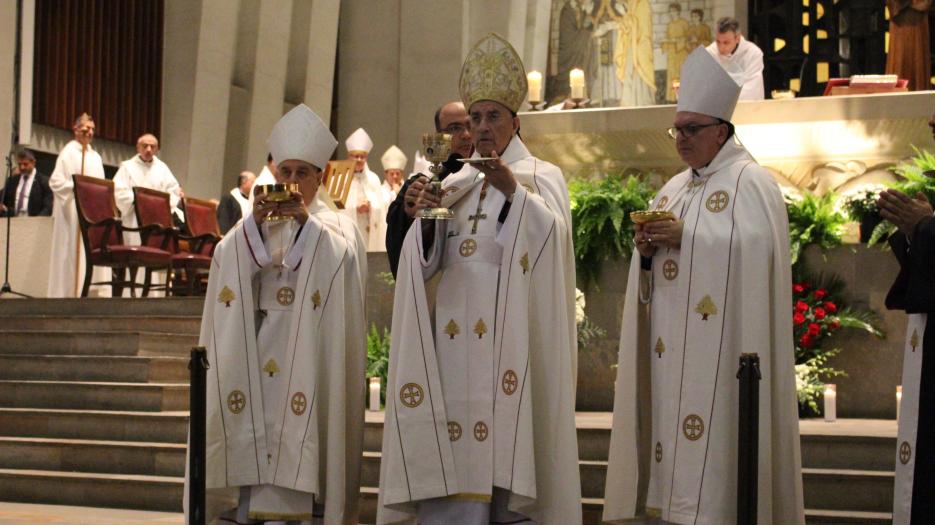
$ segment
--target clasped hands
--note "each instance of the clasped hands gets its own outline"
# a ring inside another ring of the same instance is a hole
[[[253,217],[258,226],[267,218],[273,216],[286,217],[290,217],[296,220],[299,225],[304,225],[309,216],[301,193],[295,191],[291,193],[289,200],[283,201],[278,201],[270,200],[268,195],[259,195],[255,196],[253,212]]]
[[[911,240],[916,226],[922,219],[933,216],[933,208],[931,204],[923,193],[917,193],[915,197],[910,197],[896,189],[889,189],[880,193],[877,203],[881,217],[892,223]]]
[[[634,240],[637,249],[641,256],[649,258],[654,255],[658,247],[676,249],[680,249],[683,227],[683,222],[672,219],[668,219],[639,224],[635,224],[635,235]]]

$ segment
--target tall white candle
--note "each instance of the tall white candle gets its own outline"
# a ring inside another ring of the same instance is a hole
[[[379,411],[381,408],[380,394],[381,390],[381,381],[380,377],[372,377],[369,381],[369,391],[370,395],[369,404],[369,410],[374,411]]]
[[[528,73],[527,77],[528,89],[528,99],[531,104],[540,103],[542,100],[541,87],[542,89],[542,74],[535,70]]]
[[[899,421],[901,408],[902,392],[902,386],[898,385],[896,388],[896,393],[897,407],[896,416],[897,422]]]
[[[581,99],[585,98],[585,79],[583,70],[576,68],[569,71],[569,83],[571,90],[571,99]]]
[[[832,422],[836,421],[836,385],[832,384],[825,384],[824,391],[824,418],[826,422]]]

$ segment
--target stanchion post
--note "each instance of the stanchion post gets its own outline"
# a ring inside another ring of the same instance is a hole
[[[758,354],[743,353],[740,358],[740,365],[737,376],[739,380],[738,435],[737,517],[737,525],[755,525],[757,521],[758,459],[759,397],[759,382],[761,378]]]
[[[205,525],[206,462],[206,374],[209,367],[206,349],[202,347],[194,347],[191,352],[191,357],[189,365],[190,373],[190,409],[189,464],[189,514],[188,525]]]

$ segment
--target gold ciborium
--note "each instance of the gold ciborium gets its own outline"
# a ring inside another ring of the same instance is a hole
[[[287,202],[293,198],[293,193],[299,192],[299,186],[295,183],[288,183],[282,184],[278,183],[276,184],[269,184],[259,185],[254,187],[254,196],[257,197],[265,195],[267,201],[276,203]],[[268,222],[276,222],[292,220],[292,217],[279,215],[277,206],[277,210],[263,219]]]
[[[674,214],[670,211],[664,210],[643,210],[639,211],[634,211],[630,213],[630,218],[633,223],[640,224],[664,220],[675,220],[676,218]]]
[[[430,170],[433,175],[429,182],[433,193],[438,196],[442,195],[441,182],[438,177],[444,169],[443,162],[447,160],[450,154],[451,140],[451,135],[444,133],[424,133],[422,138],[424,158],[430,163]],[[455,216],[450,209],[442,207],[435,208],[424,208],[417,213],[417,217],[425,219],[438,220],[446,220],[451,219]]]

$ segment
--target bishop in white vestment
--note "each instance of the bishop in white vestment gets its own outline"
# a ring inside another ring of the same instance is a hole
[[[359,128],[346,139],[345,144],[348,151],[349,158],[356,161],[355,169],[345,207],[340,213],[355,221],[363,236],[368,251],[385,251],[386,219],[386,206],[380,179],[377,174],[370,170],[367,159],[373,146],[372,140],[363,128]]]
[[[358,524],[359,471],[362,448],[366,349],[365,340],[363,269],[358,240],[344,235],[354,231],[316,198],[322,171],[337,143],[326,127],[306,105],[298,105],[278,122],[268,140],[275,159],[279,159],[278,181],[299,184],[300,193],[284,204],[258,195],[251,215],[236,225],[220,242],[214,256],[205,304],[200,342],[208,348],[207,433],[207,482],[210,516],[222,513],[226,520],[244,524],[270,520],[335,525]],[[266,221],[271,215],[290,217],[294,220]]]
[[[181,187],[169,168],[162,160],[157,157],[159,150],[158,138],[150,134],[145,134],[137,140],[137,155],[123,162],[114,178],[116,204],[121,214],[121,219],[125,227],[136,228],[138,224],[135,212],[133,187],[142,187],[168,193],[170,197],[170,206],[173,213],[183,220],[184,216],[178,206],[182,197]],[[140,237],[138,232],[124,232],[125,243],[136,245],[140,244]]]
[[[760,356],[758,499],[759,525],[804,525],[802,482],[794,367],[788,221],[778,185],[734,137],[730,121],[740,88],[702,47],[695,50],[684,63],[675,126],[670,130],[682,158],[691,167],[671,179],[659,192],[651,208],[671,211],[678,220],[657,221],[637,228],[636,247],[630,270],[622,324],[611,444],[605,496],[604,521],[615,522],[644,515],[637,502],[645,498],[646,516],[660,516],[667,524],[720,525],[736,522],[739,384],[736,377],[741,353],[756,353]]]
[[[496,35],[488,35],[469,54],[461,71],[461,98],[469,109],[476,153],[475,166],[444,178],[442,205],[451,208],[455,218],[445,221],[416,220],[405,237],[397,277],[377,523],[381,524],[478,525],[497,523],[574,525],[581,523],[580,484],[574,414],[576,375],[576,338],[574,330],[574,265],[568,192],[560,169],[531,155],[516,132],[520,124],[515,112],[524,99],[526,78],[520,59],[508,42]],[[440,272],[433,313],[424,282]]]
[[[402,150],[393,144],[381,157],[381,161],[384,171],[384,178],[381,188],[383,192],[384,199],[384,203],[386,207],[395,200],[401,188],[403,181],[403,177],[408,159]]]
[[[73,130],[75,139],[66,144],[59,154],[54,170],[49,179],[49,185],[54,194],[53,211],[53,228],[47,296],[52,298],[79,297],[85,274],[85,258],[83,242],[81,238],[73,190],[74,186],[72,175],[82,174],[103,179],[105,175],[101,156],[91,146],[95,128],[94,119],[85,113],[76,120]],[[95,268],[91,282],[109,281],[111,272],[106,267]],[[109,289],[102,289],[103,295],[109,295]]]

